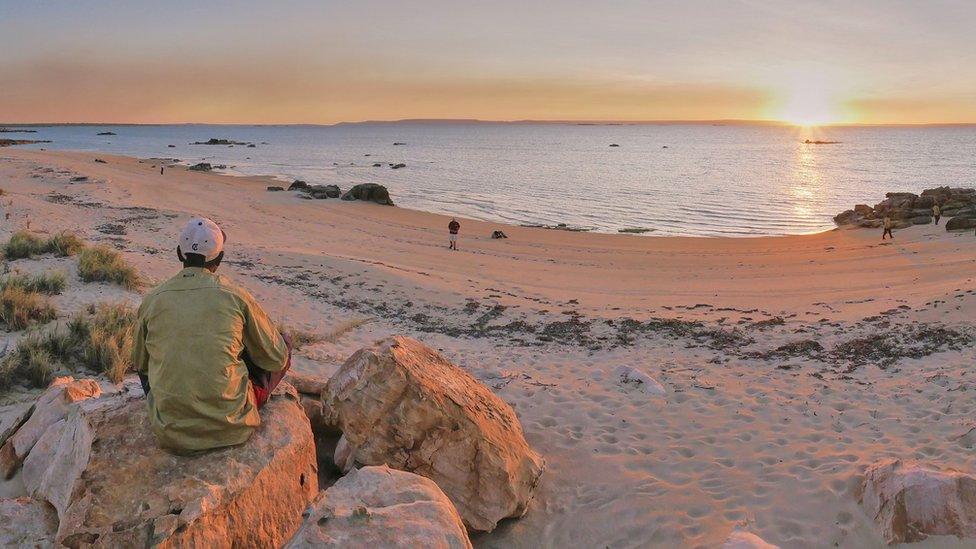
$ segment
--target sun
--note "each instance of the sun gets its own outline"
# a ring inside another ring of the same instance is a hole
[[[792,76],[780,87],[780,91],[776,94],[777,100],[772,110],[772,117],[800,127],[811,127],[831,124],[841,122],[843,118],[837,93],[823,76],[812,72],[808,72]]]

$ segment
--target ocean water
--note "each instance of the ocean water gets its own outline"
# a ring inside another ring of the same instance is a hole
[[[101,151],[144,157],[175,157],[188,164],[203,161],[229,165],[228,173],[273,176],[285,181],[301,179],[313,184],[338,184],[344,190],[357,183],[373,182],[387,185],[397,205],[440,213],[518,224],[566,224],[608,233],[628,228],[653,229],[647,235],[744,236],[799,234],[831,229],[833,215],[858,203],[876,204],[889,191],[916,191],[940,185],[976,186],[976,126],[822,128],[811,134],[791,127],[717,125],[430,124],[396,123],[328,126],[39,126],[35,134],[4,134],[0,137],[53,140],[36,148]],[[189,145],[214,137],[256,143],[256,148]],[[805,138],[838,141],[834,144],[803,144]],[[405,163],[406,168],[391,170],[389,163]],[[96,136],[103,131],[115,131],[115,136]]]

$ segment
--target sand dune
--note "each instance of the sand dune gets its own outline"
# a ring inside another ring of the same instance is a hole
[[[459,253],[447,250],[447,217],[405,209],[330,200],[301,200],[291,193],[264,191],[270,179],[228,177],[171,166],[160,176],[159,162],[100,154],[3,149],[0,158],[4,235],[24,226],[43,231],[75,230],[89,239],[115,245],[149,277],[160,281],[177,270],[172,244],[181,222],[195,213],[215,218],[229,234],[226,271],[252,289],[275,318],[323,333],[355,318],[375,318],[336,340],[307,348],[296,367],[324,376],[363,343],[391,333],[407,333],[439,349],[515,406],[530,442],[549,462],[539,496],[526,516],[472,541],[483,547],[651,546],[708,547],[720,544],[737,527],[784,547],[883,546],[883,539],[851,495],[859,473],[877,458],[900,457],[973,472],[972,403],[969,370],[973,360],[973,234],[948,234],[941,226],[918,226],[896,232],[894,241],[882,243],[875,230],[840,230],[806,236],[742,239],[671,238],[575,233],[506,226],[463,218]],[[620,378],[621,367],[635,368],[662,383],[664,395]],[[954,539],[931,539],[919,546],[964,546]],[[509,240],[490,240],[495,228],[503,228]]]

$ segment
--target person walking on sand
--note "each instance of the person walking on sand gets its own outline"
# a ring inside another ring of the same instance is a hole
[[[457,239],[460,227],[460,223],[453,217],[448,226],[449,232],[449,249],[457,251]]]
[[[935,204],[932,209],[935,222],[935,225],[938,225],[941,215],[941,210],[939,205]]]
[[[882,239],[883,241],[887,235],[893,239],[892,228],[892,224],[891,220],[889,216],[885,216],[883,220],[883,230],[884,228]]]
[[[224,256],[225,234],[212,220],[195,216],[182,231],[175,251],[183,266],[181,271],[145,296],[138,310],[133,339],[132,362],[147,397],[150,427],[162,447],[176,454],[185,454],[245,443],[261,422],[259,411],[289,369],[291,362],[291,343],[276,328],[249,292],[215,272]]]
[[[163,175],[164,173],[164,166],[160,166],[160,175]]]

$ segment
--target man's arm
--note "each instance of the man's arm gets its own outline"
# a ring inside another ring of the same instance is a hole
[[[143,310],[140,305],[135,324],[135,331],[133,335],[133,343],[131,355],[132,365],[138,376],[145,394],[148,395],[150,391],[150,386],[148,374],[149,358],[145,343],[146,333],[146,328],[143,316]]]
[[[285,340],[260,306],[250,295],[246,294],[242,297],[244,304],[245,322],[243,334],[243,341],[248,357],[254,366],[269,372],[277,372],[285,368],[288,362],[289,350]]]

